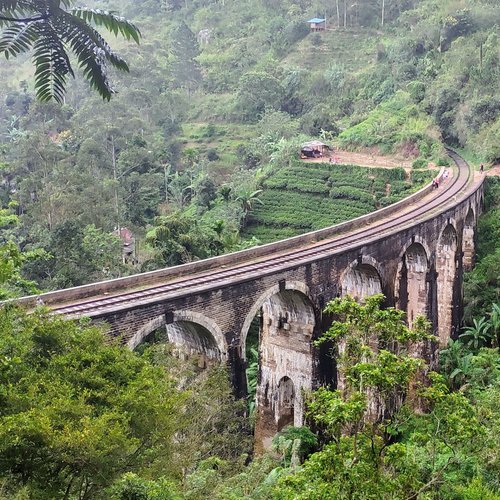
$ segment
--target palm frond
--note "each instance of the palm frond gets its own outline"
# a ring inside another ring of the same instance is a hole
[[[53,99],[61,103],[64,101],[65,86],[68,73],[74,76],[72,68],[64,46],[51,23],[43,23],[37,27],[38,31],[38,37],[34,45],[33,59],[35,66],[35,89],[38,98],[43,101],[48,101]]]
[[[109,101],[114,91],[107,75],[107,61],[119,70],[128,71],[128,65],[124,60],[114,53],[102,36],[82,19],[75,17],[68,13],[63,12],[58,20],[60,24],[62,36],[64,40],[70,47],[77,58],[79,66],[83,71],[85,77],[90,83],[91,87],[98,91],[101,96]]]
[[[4,13],[5,12],[14,14],[23,13],[27,11],[32,11],[36,8],[32,1],[26,0],[0,0],[0,12]]]
[[[102,9],[76,8],[69,11],[75,16],[81,19],[87,23],[91,23],[97,26],[102,26],[116,35],[120,34],[128,40],[132,39],[139,44],[141,35],[140,31],[135,25],[124,18],[116,15],[114,12],[101,10]]]
[[[2,32],[0,39],[0,53],[3,53],[8,60],[10,56],[14,57],[31,49],[38,36],[37,23],[12,25]]]
[[[6,25],[10,26],[12,22],[11,19],[15,19],[30,16],[36,16],[41,14],[32,1],[26,0],[0,0],[0,27]]]
[[[112,12],[97,9],[77,8],[68,11],[74,0],[0,0],[0,26],[7,24],[7,28],[0,37],[0,50],[7,58],[16,56],[33,48],[34,52],[33,60],[36,68],[35,75],[35,85],[38,97],[43,100],[54,99],[62,103],[68,73],[74,76],[67,53],[67,46],[75,54],[79,65],[90,84],[103,98],[109,100],[114,91],[107,75],[107,63],[122,71],[129,71],[126,61],[114,52],[99,32],[88,23],[105,28],[116,35],[121,35],[128,40],[132,39],[138,43],[141,35],[139,29],[133,24]]]

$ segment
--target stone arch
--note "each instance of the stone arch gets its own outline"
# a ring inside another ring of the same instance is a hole
[[[340,281],[342,296],[349,295],[359,301],[365,298],[382,292],[382,286],[378,263],[372,259],[369,264],[365,257],[361,262],[355,261],[342,273]]]
[[[402,251],[398,268],[397,280],[395,288],[397,291],[399,308],[406,311],[408,325],[411,327],[415,318],[419,315],[427,316],[428,310],[428,301],[429,291],[427,281],[427,274],[429,270],[429,257],[430,253],[426,245],[416,239],[411,243]]]
[[[204,327],[196,323],[189,321],[176,321],[166,325],[166,330],[169,342],[176,346],[176,350],[179,355],[184,357],[199,356],[199,366],[204,367],[222,361],[222,354],[212,333]]]
[[[475,217],[473,209],[469,207],[464,223],[463,235],[462,240],[463,260],[463,264],[464,270],[470,270],[472,267],[474,262],[475,248],[475,244],[474,240],[475,234]]]
[[[262,312],[259,342],[259,373],[256,397],[256,409],[255,442],[257,451],[261,451],[269,447],[273,436],[285,425],[292,424],[298,426],[302,425],[304,416],[302,397],[302,389],[311,390],[313,382],[313,351],[312,340],[316,321],[314,308],[312,302],[306,294],[307,289],[304,285],[295,283],[286,283],[273,287],[260,297],[257,303]],[[257,314],[259,309],[254,307],[250,314]]]
[[[425,239],[424,239],[418,235],[412,237],[411,241],[408,241],[402,248],[399,254],[399,258],[400,262],[398,266],[398,273],[400,272],[403,264],[403,259],[408,250],[412,245],[417,244],[423,247],[425,253],[428,258],[432,255],[431,248],[430,248]]]
[[[166,317],[164,314],[151,320],[138,330],[133,336],[127,343],[127,346],[132,350],[136,349],[144,340],[148,336],[155,331],[165,326],[166,324]]]
[[[280,285],[276,283],[276,285],[268,289],[262,294],[258,298],[253,305],[246,317],[241,330],[240,337],[240,350],[242,359],[246,359],[246,338],[252,321],[262,308],[265,302],[275,295],[280,294]],[[285,283],[284,290],[292,290],[300,293],[312,304],[309,293],[309,288],[304,283],[296,281],[286,281]]]
[[[226,360],[228,348],[226,339],[222,331],[215,321],[208,317],[200,313],[186,310],[175,311],[173,318],[175,323],[180,321],[189,322],[203,327],[211,336],[214,340],[217,347],[220,353],[221,359]]]
[[[227,358],[227,344],[221,330],[215,322],[202,314],[190,311],[176,311],[173,315],[173,321],[168,323],[165,314],[154,318],[145,325],[129,340],[127,344],[129,348],[134,349],[143,342],[146,337],[156,330],[165,327],[166,333],[168,340],[178,348],[180,353],[187,356],[196,354],[201,357],[201,361],[204,365],[224,360]]]
[[[274,410],[275,412],[275,418],[277,425],[277,430],[278,432],[286,426],[294,424],[295,392],[294,382],[289,377],[285,376],[278,383],[278,400]]]
[[[437,290],[438,334],[441,346],[446,345],[451,334],[453,323],[453,310],[455,295],[454,291],[456,276],[456,259],[458,243],[457,231],[453,225],[448,223],[440,235],[438,242],[436,252]]]

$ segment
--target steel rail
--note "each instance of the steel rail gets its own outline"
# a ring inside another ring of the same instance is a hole
[[[95,297],[87,300],[50,306],[51,312],[67,315],[71,317],[104,315],[111,310],[134,308],[141,304],[161,301],[215,288],[221,288],[236,283],[248,281],[256,277],[290,269],[311,261],[327,257],[346,249],[361,246],[373,239],[379,238],[381,234],[392,234],[406,229],[434,216],[435,212],[447,210],[449,202],[466,188],[469,182],[471,173],[468,164],[456,153],[449,151],[450,156],[458,168],[457,174],[450,178],[449,184],[439,189],[430,201],[425,199],[406,212],[394,214],[359,230],[336,236],[302,247],[285,251],[270,257],[260,257],[221,269],[214,269],[183,278],[172,279],[169,283],[163,283],[143,289]]]

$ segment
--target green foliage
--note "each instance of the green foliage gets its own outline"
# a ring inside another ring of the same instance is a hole
[[[27,280],[21,273],[21,267],[31,260],[35,260],[40,257],[41,252],[21,252],[17,246],[12,241],[0,246],[0,300],[18,297],[25,295],[32,295],[39,292],[37,285],[34,281]]]
[[[291,165],[277,169],[270,174],[263,183],[264,190],[260,198],[263,204],[256,206],[245,229],[245,234],[256,235],[263,243],[273,241],[280,237],[288,237],[308,231],[319,229],[363,215],[381,206],[398,201],[432,179],[432,172],[413,172],[410,182],[405,180],[406,176],[404,169],[371,169],[349,165],[311,164],[294,161]]]
[[[3,1],[0,5],[0,23],[6,26],[0,39],[0,51],[6,58],[15,57],[29,50],[33,50],[33,58],[35,66],[35,88],[39,99],[45,101],[53,99],[62,104],[64,97],[67,75],[75,76],[67,51],[68,47],[76,57],[79,66],[92,87],[105,99],[109,100],[114,91],[107,77],[106,63],[126,72],[128,67],[124,59],[117,55],[92,25],[105,28],[116,35],[120,34],[128,40],[132,39],[139,43],[140,32],[137,27],[125,19],[107,11],[79,8],[67,10],[73,2],[66,0],[56,2],[44,1],[29,1],[17,2]]]
[[[411,100],[409,94],[399,91],[395,96],[379,105],[360,123],[343,131],[339,136],[340,144],[348,148],[369,147],[376,146],[380,147],[382,151],[389,152],[401,151],[415,148],[416,154],[431,159],[431,152],[433,148],[442,153],[436,140],[430,119],[423,114]]]
[[[199,54],[199,51],[195,36],[185,22],[181,21],[172,29],[171,36],[171,52],[173,57],[171,63],[171,67],[173,78],[173,84],[174,88],[184,88],[190,93],[201,83],[202,77],[196,58]]]
[[[336,317],[328,331],[317,342],[322,343],[330,340],[342,343],[338,364],[343,373],[347,386],[362,393],[367,386],[377,390],[386,399],[394,390],[403,390],[422,363],[408,355],[406,344],[410,341],[414,343],[433,340],[433,336],[427,333],[430,325],[421,317],[416,320],[412,331],[404,323],[404,312],[393,308],[383,309],[379,308],[384,298],[381,294],[367,298],[363,306],[350,297],[332,300],[324,310]],[[391,350],[380,348],[375,352],[370,347],[372,342],[376,342],[380,346],[391,346]]]
[[[500,292],[499,287],[499,281],[500,249],[498,243],[500,239],[500,189],[500,183],[497,177],[487,177],[485,188],[485,198],[486,212],[479,218],[478,225],[477,252],[478,260],[474,269],[470,272],[465,274],[464,283],[464,289],[465,319],[468,324],[472,323],[473,318],[487,317],[491,311],[492,306],[499,303]]]
[[[12,237],[11,232],[19,223],[19,217],[12,212],[16,205],[13,201],[7,209],[0,209],[0,229],[6,242],[0,245],[0,299],[3,300],[16,297],[35,294],[39,291],[35,282],[27,280],[22,274],[21,269],[26,263],[39,257],[42,252],[22,252],[16,244],[10,238]]]
[[[154,481],[141,478],[134,473],[127,473],[108,490],[109,498],[113,500],[176,500],[181,498],[175,491],[175,485],[163,478]]]
[[[431,339],[420,326],[413,333],[403,324],[401,310],[379,310],[381,296],[367,299],[365,307],[348,298],[334,300],[326,308],[338,318],[322,340],[334,340],[339,347],[338,365],[344,384],[342,392],[322,388],[312,394],[308,404],[310,417],[327,430],[330,442],[306,460],[301,469],[282,474],[269,498],[320,498],[331,497],[343,499],[392,498],[396,499],[419,498],[497,498],[499,485],[494,471],[498,464],[497,437],[494,430],[497,426],[498,408],[492,410],[499,393],[498,350],[483,349],[476,355],[466,352],[463,344],[451,341],[447,351],[442,353],[442,362],[449,371],[455,359],[468,358],[474,368],[467,378],[467,392],[449,392],[444,377],[434,373],[429,373],[429,380],[419,393],[426,411],[414,412],[407,406],[386,408],[383,420],[373,417],[366,419],[367,403],[363,388],[369,386],[377,391],[368,393],[372,404],[389,404],[391,391],[405,391],[418,360],[412,359],[413,369],[409,373],[405,366],[409,359],[405,353],[408,340]],[[375,347],[377,338],[379,344],[392,346],[396,352],[390,352],[390,359],[400,358],[397,364],[402,371],[389,368],[386,364],[388,352]]]
[[[0,309],[0,388],[0,476],[8,479],[7,488],[15,488],[17,484],[26,486],[32,497],[45,498],[97,496],[125,470],[140,470],[168,457],[171,439],[176,427],[176,419],[184,397],[174,390],[174,385],[160,368],[155,368],[129,351],[105,342],[104,335],[98,328],[72,322],[40,312],[27,315],[13,308]]]
[[[24,273],[34,279],[44,287],[52,285],[61,288],[80,285],[92,280],[96,281],[108,278],[117,277],[123,272],[122,257],[122,243],[118,237],[98,229],[93,224],[82,228],[78,223],[68,221],[57,226],[51,235],[45,248],[34,250],[31,258],[27,258],[23,266]]]
[[[246,74],[241,77],[238,87],[238,105],[244,118],[249,121],[256,121],[267,108],[272,109],[280,109],[284,91],[278,79],[271,75],[265,72],[252,72]]]
[[[193,260],[196,258],[204,258],[222,251],[223,245],[221,241],[203,230],[196,224],[195,219],[181,213],[176,213],[169,216],[164,216],[158,217],[155,221],[155,226],[147,233],[146,238],[147,242],[155,252],[155,256],[150,263],[163,266],[170,266],[185,263]]]
[[[275,450],[283,456],[284,467],[290,464],[297,465],[302,462],[317,448],[318,444],[317,436],[307,427],[300,427],[286,426],[272,439],[272,445]]]
[[[30,498],[139,498],[159,500],[181,498],[180,491],[194,488],[195,477],[209,462],[223,470],[223,465],[234,474],[243,466],[251,441],[251,435],[244,414],[244,401],[235,401],[225,366],[216,366],[200,371],[196,357],[185,362],[172,355],[172,346],[161,344],[143,347],[142,356],[107,340],[102,330],[85,322],[76,323],[48,315],[42,308],[29,315],[12,307],[0,309],[0,479],[3,495],[13,498],[25,491]]]
[[[251,347],[247,352],[248,364],[246,371],[247,390],[248,396],[249,416],[252,417],[254,416],[255,408],[255,399],[257,387],[258,380],[259,364],[259,358],[257,349],[255,347]]]
[[[209,460],[234,461],[249,450],[251,445],[251,434],[248,421],[245,417],[245,401],[236,400],[231,387],[227,368],[222,365],[200,370],[197,357],[193,356],[187,361],[180,360],[172,354],[172,346],[162,342],[145,347],[144,357],[154,365],[162,367],[171,379],[177,380],[178,386],[185,398],[181,413],[177,418],[177,430],[170,462],[164,465],[163,473],[168,472],[171,478],[180,479],[198,469],[200,463]]]
[[[464,328],[463,332],[459,337],[462,342],[471,350],[476,351],[482,346],[491,342],[492,338],[491,325],[484,317],[478,319],[474,318],[473,321],[473,325],[468,327]]]

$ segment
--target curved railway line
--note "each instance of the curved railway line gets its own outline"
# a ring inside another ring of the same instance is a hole
[[[448,151],[457,167],[447,183],[409,208],[353,231],[335,236],[304,246],[241,261],[234,265],[221,266],[217,269],[198,272],[190,276],[174,278],[143,289],[126,290],[108,295],[100,295],[64,303],[49,305],[54,313],[67,315],[71,317],[86,316],[98,316],[111,310],[132,308],[143,303],[149,303],[216,288],[221,288],[225,286],[250,280],[255,277],[287,269],[343,251],[346,247],[353,248],[360,247],[383,234],[393,234],[432,217],[438,213],[446,210],[468,186],[471,179],[471,168],[456,152]]]

